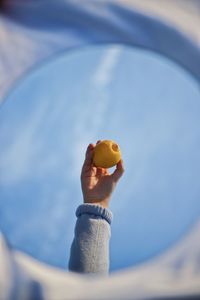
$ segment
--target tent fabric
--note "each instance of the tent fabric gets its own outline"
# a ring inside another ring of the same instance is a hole
[[[152,1],[154,9],[150,9],[149,4],[145,7],[144,0],[142,8],[138,1],[133,1],[134,10],[129,1],[124,4],[118,1],[83,1],[79,0],[63,1],[32,0],[24,1],[7,1],[6,9],[0,14],[0,97],[1,101],[5,100],[8,93],[21,78],[45,61],[52,58],[62,52],[90,45],[98,44],[117,43],[148,49],[165,56],[179,64],[194,76],[195,80],[200,81],[200,53],[198,36],[196,28],[193,38],[187,37],[187,33],[192,32],[192,25],[189,32],[180,31],[167,21],[167,14],[164,23],[161,15],[156,7],[156,1]],[[109,278],[89,278],[84,277],[71,273],[63,272],[40,263],[22,253],[10,248],[2,234],[0,241],[0,298],[5,299],[15,295],[15,299],[22,299],[22,294],[32,299],[34,294],[38,299],[83,299],[83,294],[86,299],[101,299],[112,299],[157,299],[163,298],[178,299],[184,296],[196,299],[200,296],[200,267],[199,263],[200,247],[198,242],[200,231],[200,224],[198,221],[185,238],[165,254],[140,266],[112,274]],[[156,17],[152,16],[154,11]],[[174,1],[177,5],[179,1]],[[180,26],[179,29],[186,28]]]
[[[200,249],[198,241],[200,229],[200,221],[195,227],[181,243],[163,255],[149,262],[137,267],[113,273],[108,277],[92,277],[88,275],[78,275],[72,272],[64,272],[41,263],[18,251],[11,249],[2,235],[0,237],[0,299],[13,299],[13,294],[15,300],[28,299],[91,299],[157,299],[199,299],[200,293],[200,267],[198,260]]]
[[[190,0],[192,1],[184,0],[151,0],[147,1],[133,0],[126,0],[126,4],[128,4],[146,14],[150,14],[163,20],[165,20],[169,23],[174,27],[183,32],[187,35],[189,39],[193,40],[196,44],[200,45],[200,33],[198,28],[200,27],[200,2],[197,0]]]
[[[15,82],[29,70],[44,61],[63,51],[66,51],[70,49],[100,43],[122,43],[128,45],[145,48],[159,53],[166,56],[180,64],[189,71],[199,80],[200,76],[200,63],[198,42],[195,44],[193,40],[188,39],[185,34],[177,30],[167,22],[163,23],[160,19],[145,15],[133,9],[129,6],[113,1],[74,1],[32,1],[30,0],[26,2],[22,1],[8,1],[9,5],[0,19],[0,38],[1,42],[0,55],[0,72],[4,75],[0,77],[0,97],[1,101]]]

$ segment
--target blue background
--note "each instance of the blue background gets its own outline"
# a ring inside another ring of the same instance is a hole
[[[125,164],[126,171],[113,195],[111,206],[114,216],[112,227],[111,250],[111,271],[139,263],[160,253],[179,240],[198,217],[200,211],[199,196],[200,188],[198,183],[200,162],[199,146],[200,142],[200,129],[199,122],[200,96],[198,84],[184,69],[160,55],[149,51],[111,44],[106,46],[87,47],[58,57],[29,74],[10,94],[0,110],[0,225],[12,245],[47,263],[63,268],[67,267],[70,245],[72,241],[75,221],[75,209],[82,201],[82,197],[79,177],[86,147],[91,142],[95,142],[99,139],[112,139],[119,143]]]

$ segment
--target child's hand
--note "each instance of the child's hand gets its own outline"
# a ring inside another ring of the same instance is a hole
[[[93,144],[89,144],[88,148],[87,148],[85,160],[82,168],[81,177],[81,183],[84,200],[84,203],[88,203],[99,204],[104,207],[108,207],[109,201],[112,193],[120,177],[123,175],[124,171],[123,161],[121,160],[117,165],[115,170],[113,174],[109,174],[108,170],[104,168],[95,167],[92,162],[93,151],[95,146]],[[96,142],[99,143],[100,141]]]

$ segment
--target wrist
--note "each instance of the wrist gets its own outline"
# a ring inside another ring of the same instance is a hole
[[[91,204],[98,205],[104,208],[108,208],[109,207],[107,203],[97,202],[93,202],[89,204]],[[87,202],[86,201],[86,203],[87,203]]]
[[[100,206],[104,208],[108,208],[109,206],[109,199],[99,200],[84,199],[84,203],[89,204],[99,205]]]

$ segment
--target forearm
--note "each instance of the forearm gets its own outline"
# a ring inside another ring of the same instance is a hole
[[[75,230],[75,234],[74,239],[72,243],[71,248],[69,263],[69,270],[72,271],[82,273],[89,273],[108,274],[109,270],[109,243],[111,235],[110,226],[112,219],[112,214],[110,210],[102,207],[99,205],[87,204],[83,204],[78,207],[76,212],[77,220]]]

